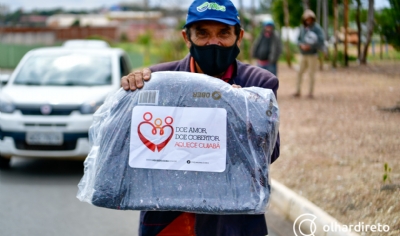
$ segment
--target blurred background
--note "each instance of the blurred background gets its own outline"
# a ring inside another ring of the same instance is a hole
[[[114,47],[122,48],[128,52],[133,68],[145,66],[160,62],[181,59],[188,51],[182,40],[179,32],[184,24],[189,1],[175,0],[165,2],[157,0],[142,0],[110,3],[109,1],[71,1],[63,3],[40,1],[8,1],[2,0],[0,4],[0,51],[0,68],[14,68],[25,53],[31,49],[44,46],[59,45],[64,41],[70,39],[102,39],[107,41]],[[290,0],[254,0],[250,1],[236,0],[234,2],[240,11],[242,24],[246,32],[245,40],[242,46],[241,60],[251,61],[251,46],[261,29],[261,22],[267,19],[274,19],[283,41],[288,41],[281,59],[294,60],[298,51],[296,43],[301,16],[304,8],[310,8],[316,13],[318,22],[324,29],[328,47],[332,51],[325,59],[331,61],[335,67],[337,62],[341,65],[347,65],[348,61],[365,61],[368,56],[373,60],[388,58],[399,58],[399,54],[392,48],[399,48],[398,0],[377,0],[373,1],[359,0],[305,0],[301,2]],[[349,44],[350,48],[344,48],[345,41]]]

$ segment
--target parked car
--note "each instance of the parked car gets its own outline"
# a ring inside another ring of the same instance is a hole
[[[90,146],[88,138],[88,130],[92,122],[93,114],[103,102],[107,95],[119,89],[121,77],[131,71],[129,59],[123,50],[109,47],[107,43],[99,40],[72,40],[59,47],[51,47],[32,50],[25,55],[11,75],[7,83],[2,89],[0,95],[0,168],[8,168],[12,156],[56,158],[78,158],[82,159],[87,156]]]

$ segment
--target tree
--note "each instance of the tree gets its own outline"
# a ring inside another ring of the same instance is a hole
[[[356,13],[356,17],[355,17],[357,28],[358,41],[357,44],[357,57],[360,62],[361,60],[361,30],[362,32],[361,25],[361,6],[362,8],[361,0],[356,0],[357,4]]]
[[[366,64],[367,62],[367,57],[369,45],[371,42],[372,37],[374,29],[375,22],[374,15],[375,11],[374,6],[374,0],[368,0],[368,11],[367,30],[367,34],[366,43],[365,43],[363,52],[361,55],[360,63],[362,64]]]
[[[309,9],[310,9],[309,2],[309,0],[305,0],[301,1],[303,2],[303,8],[304,10]]]
[[[349,5],[348,0],[344,0],[344,30],[345,28],[344,37],[344,63],[345,67],[348,67],[348,32],[348,15]]]
[[[329,22],[328,11],[328,0],[322,0],[323,4],[322,5],[322,12],[323,12],[322,16],[323,20],[322,23],[325,35],[324,35],[326,40],[327,38],[328,40],[328,26]]]
[[[379,33],[385,37],[387,39],[388,43],[392,45],[396,50],[400,51],[400,36],[399,38],[400,32],[400,1],[398,0],[389,0],[390,6],[392,7],[384,9],[383,9],[376,14],[376,19]]]
[[[288,5],[287,0],[283,0],[283,7],[285,19],[285,27],[289,28],[290,17],[289,13],[289,9]],[[286,59],[289,67],[291,68],[291,55],[290,48],[289,35],[286,40]]]
[[[259,0],[259,11],[264,12],[271,12],[272,2],[275,0]],[[243,0],[239,0],[241,1]]]
[[[338,7],[337,0],[334,0],[333,4],[334,14],[334,48],[333,63],[333,67],[335,68],[337,67],[337,63],[338,47],[337,48],[338,41],[338,37],[337,33],[338,29]]]
[[[290,14],[290,26],[293,27],[299,26],[301,21],[301,17],[304,11],[304,6],[307,5],[307,8],[312,10],[316,13],[317,17],[317,21],[320,22],[321,15],[321,11],[318,11],[318,9],[322,9],[323,4],[326,5],[325,11],[327,12],[327,19],[333,19],[334,15],[333,11],[333,7],[327,7],[333,5],[333,0],[307,0],[306,3],[302,0],[303,1],[293,0],[287,0],[289,10]],[[275,21],[281,25],[284,25],[283,2],[282,0],[273,0],[271,6],[271,12],[273,16]],[[264,2],[268,2],[268,0],[260,0]],[[321,1],[327,1],[325,3]],[[323,25],[323,22],[320,24]]]
[[[6,15],[4,21],[4,23],[14,25],[18,23],[20,19],[23,15],[23,11],[21,7],[20,9],[18,9],[14,12]]]
[[[297,0],[285,0],[287,4],[287,9],[289,13],[290,11],[290,17],[288,21],[290,27],[296,27],[300,25],[301,21],[301,17],[303,13],[303,10],[302,3]],[[285,18],[284,1],[282,0],[274,0],[272,6],[272,12],[274,20],[280,25],[286,25],[285,22]]]
[[[80,27],[80,19],[78,18],[74,20],[74,21],[71,25],[71,27]]]

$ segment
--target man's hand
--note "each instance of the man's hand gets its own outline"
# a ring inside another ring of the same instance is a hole
[[[232,87],[235,88],[242,88],[240,85],[232,84]]]
[[[311,49],[310,45],[305,44],[301,44],[300,47],[303,51],[307,51]]]
[[[150,79],[151,73],[150,69],[149,68],[145,68],[141,70],[137,70],[131,73],[126,76],[122,77],[121,81],[121,85],[125,91],[130,89],[130,90],[134,91],[134,90],[142,88],[144,85],[144,81],[148,81]]]

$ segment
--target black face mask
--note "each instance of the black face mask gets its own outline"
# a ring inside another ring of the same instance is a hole
[[[219,75],[226,71],[232,63],[233,63],[240,52],[236,42],[233,46],[229,47],[224,47],[216,45],[198,46],[191,42],[190,53],[193,57],[203,72],[208,75],[213,76]]]

